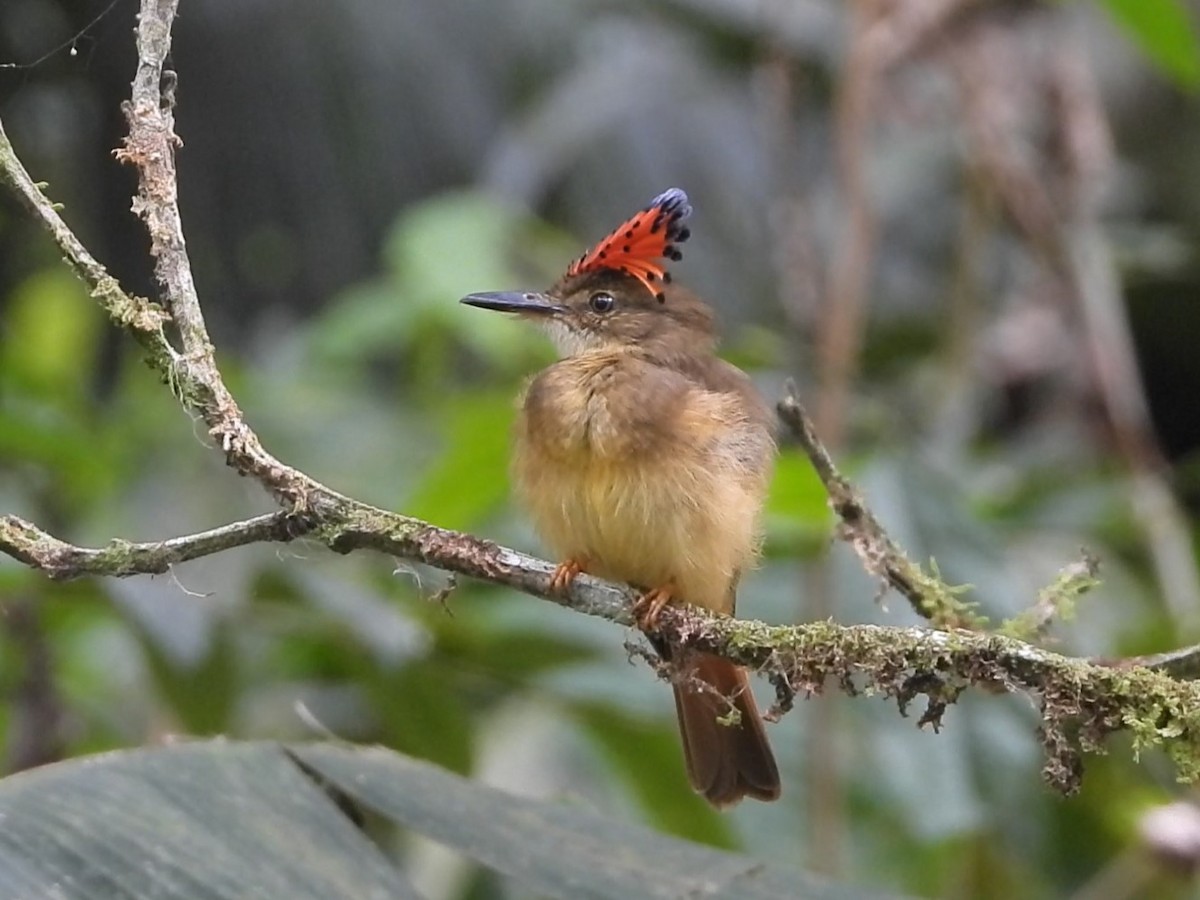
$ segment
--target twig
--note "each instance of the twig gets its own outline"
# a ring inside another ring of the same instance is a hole
[[[793,383],[789,381],[776,409],[810,460],[828,495],[830,507],[839,519],[838,537],[850,544],[869,574],[876,576],[907,599],[915,611],[938,627],[953,628],[975,628],[982,621],[973,611],[972,605],[960,599],[956,591],[909,560],[896,543],[892,540],[850,483],[839,471],[816,432],[815,426],[798,400]]]
[[[12,515],[0,516],[0,550],[56,580],[77,578],[84,575],[114,577],[166,573],[173,564],[212,555],[235,547],[264,542],[289,541],[306,533],[311,527],[311,523],[282,511],[191,535],[162,541],[139,543],[114,540],[103,548],[91,549],[78,547],[59,540],[31,523]]]
[[[867,52],[877,60],[880,71],[894,67],[916,56],[958,22],[969,17],[975,8],[982,5],[981,0],[924,0],[924,2],[891,4],[887,12],[866,31],[863,37]]]
[[[124,108],[130,131],[122,147],[113,152],[117,159],[138,168],[139,190],[132,209],[142,218],[150,235],[156,275],[182,344],[182,354],[173,352],[159,328],[157,354],[169,352],[173,364],[165,371],[158,367],[185,405],[203,418],[211,436],[225,453],[227,463],[241,474],[253,477],[293,512],[318,511],[344,503],[348,500],[278,460],[264,449],[221,379],[192,277],[177,200],[175,153],[181,142],[174,132],[173,104],[163,100],[173,98],[175,77],[168,79],[168,95],[163,96],[164,62],[170,47],[171,29],[178,0],[142,0],[137,41],[139,60],[131,100]],[[12,152],[5,139],[0,136],[0,155]],[[94,287],[88,271],[83,278]],[[60,243],[69,258],[72,253]]]
[[[1084,549],[1081,554],[1081,558],[1060,570],[1054,581],[1039,592],[1036,602],[1028,609],[1002,624],[998,630],[1004,634],[1024,640],[1034,640],[1042,637],[1055,619],[1069,618],[1073,613],[1076,600],[1099,585],[1099,560]]]
[[[1096,662],[1117,667],[1140,667],[1159,672],[1178,680],[1200,680],[1200,644],[1161,653],[1112,660],[1096,659]]]
[[[580,575],[566,594],[552,593],[549,586],[554,564],[463,533],[447,530],[350,500],[347,506],[318,519],[281,511],[202,532],[161,541],[138,543],[115,539],[103,548],[84,548],[65,542],[17,516],[0,516],[0,551],[58,581],[85,577],[123,577],[167,572],[174,563],[210,556],[235,547],[264,542],[285,542],[303,537],[343,554],[365,548],[387,555],[420,561],[452,573],[460,573],[496,584],[508,586],[579,611],[630,626],[635,623],[628,610],[640,595],[634,589]]]

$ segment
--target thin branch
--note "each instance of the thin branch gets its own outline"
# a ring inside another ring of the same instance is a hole
[[[256,543],[289,541],[306,533],[312,525],[284,510],[187,536],[162,541],[135,543],[114,539],[106,547],[93,549],[78,547],[58,539],[31,523],[12,515],[0,516],[0,551],[59,581],[85,576],[124,577],[133,575],[165,573],[174,564],[215,554],[232,548]]]
[[[144,222],[151,239],[151,253],[155,260],[155,275],[165,291],[185,352],[196,363],[215,364],[190,266],[178,204],[175,152],[183,144],[174,132],[173,93],[163,95],[164,63],[171,47],[171,31],[179,0],[143,0],[138,20],[137,40],[138,66],[133,82],[131,100],[122,106],[130,131],[114,155],[118,161],[136,166],[139,177],[138,195],[132,209]]]
[[[219,373],[192,277],[177,199],[175,152],[183,144],[174,132],[173,99],[176,79],[173,72],[164,72],[163,63],[170,49],[171,31],[178,0],[142,0],[137,41],[139,60],[131,101],[123,106],[130,131],[122,147],[113,152],[119,161],[136,166],[140,187],[132,208],[143,220],[150,235],[156,275],[182,343],[182,354],[173,354],[174,365],[164,374],[185,404],[204,419],[210,435],[225,453],[227,463],[241,474],[255,478],[292,512],[321,511],[346,503],[347,499],[285,464],[266,451],[243,419],[242,413]]]
[[[256,478],[294,513],[311,508],[327,509],[348,500],[268,454],[243,419],[243,415],[222,381],[201,318],[194,317],[187,295],[191,281],[190,272],[163,286],[171,313],[151,301],[127,294],[73,234],[50,201],[21,164],[0,122],[0,181],[9,186],[25,208],[45,227],[64,255],[66,261],[115,323],[131,334],[143,348],[147,364],[162,378],[186,409],[201,416],[226,456],[227,462],[241,474]],[[179,328],[189,350],[181,354],[169,343],[163,327],[169,322],[185,322]],[[186,259],[180,233],[178,247],[160,252]],[[138,157],[150,158],[160,152],[144,150]],[[135,208],[153,204],[143,196]],[[173,152],[169,139],[164,152]]]
[[[628,610],[640,595],[631,588],[582,575],[575,579],[568,593],[551,593],[550,582],[554,564],[467,534],[426,525],[413,535],[410,518],[356,503],[350,515],[319,521],[280,511],[201,532],[160,541],[137,543],[115,538],[102,548],[85,548],[71,544],[16,516],[0,516],[0,551],[58,581],[87,577],[122,577],[163,573],[177,563],[213,555],[236,547],[265,542],[287,542],[303,537],[342,554],[367,548],[394,557],[417,560],[452,573],[463,573],[491,583],[511,587],[587,614],[630,626],[634,621]]]
[[[1008,637],[972,631],[840,624],[824,621],[782,627],[712,615],[690,606],[663,610],[657,636],[679,651],[695,650],[724,656],[772,680],[779,697],[778,712],[786,711],[795,695],[811,695],[832,687],[853,694],[872,692],[896,699],[903,713],[919,695],[928,699],[918,724],[939,727],[945,710],[968,685],[1028,695],[1037,700],[1041,713],[1040,737],[1048,755],[1044,775],[1053,787],[1069,793],[1079,787],[1083,753],[1100,750],[1104,738],[1117,731],[1131,731],[1137,748],[1161,744],[1177,762],[1182,778],[1200,774],[1194,753],[1200,744],[1200,682],[1180,681],[1144,667],[1071,658]],[[553,564],[464,534],[445,531],[419,545],[388,533],[388,513],[377,518],[316,527],[307,536],[342,552],[368,547],[511,587],[581,612],[626,625],[634,624],[629,610],[637,595],[633,589],[580,575],[564,595],[549,592]],[[92,550],[71,546],[12,516],[0,520],[0,549],[60,579],[93,574],[123,575],[162,571],[169,562],[206,555],[259,540],[287,540],[299,536],[294,517],[276,513],[195,535],[145,545],[115,541],[105,548]]]
[[[1081,553],[1081,558],[1061,569],[1054,581],[1040,591],[1034,604],[1023,612],[1001,624],[999,632],[1023,640],[1034,640],[1042,637],[1056,619],[1066,619],[1073,615],[1075,603],[1079,598],[1099,585],[1099,560],[1085,549]]]
[[[1117,660],[1095,660],[1105,664],[1126,668],[1141,667],[1162,673],[1178,680],[1200,680],[1200,644],[1155,654],[1124,658]]]
[[[128,330],[146,352],[148,362],[165,380],[172,377],[176,355],[163,336],[163,323],[169,319],[169,314],[150,301],[127,294],[116,281],[77,238],[58,213],[58,208],[44,193],[46,183],[35,183],[17,156],[0,121],[0,181],[7,185],[26,211],[47,230],[64,255],[64,259],[74,272],[88,287],[93,298],[99,302],[115,323]]]
[[[794,384],[789,381],[777,406],[778,414],[801,445],[826,490],[831,508],[839,520],[837,536],[850,544],[868,573],[880,579],[907,599],[914,610],[937,626],[951,628],[974,628],[981,622],[971,605],[960,598],[955,590],[911,561],[890,537],[851,484],[839,471],[816,432],[815,425],[797,398]]]
[[[1081,783],[1083,753],[1100,751],[1107,735],[1124,730],[1133,733],[1135,751],[1160,744],[1176,762],[1181,780],[1194,780],[1200,773],[1196,752],[1200,739],[1200,683],[1177,681],[1155,670],[1105,665],[1067,657],[1004,636],[959,630],[947,631],[867,625],[846,626],[824,621],[784,627],[711,616],[693,608],[664,609],[661,627],[675,645],[717,654],[746,666],[771,679],[786,707],[792,694],[812,695],[832,686],[851,694],[880,693],[897,701],[902,712],[920,694],[929,699],[918,724],[940,727],[942,715],[967,685],[1028,695],[1036,699],[1042,720],[1039,735],[1048,759],[1042,773],[1050,786],[1069,794]]]
[[[843,445],[851,390],[860,367],[877,228],[869,186],[865,152],[868,143],[878,70],[864,38],[882,11],[878,0],[852,0],[848,5],[850,32],[846,61],[833,103],[835,171],[843,216],[835,253],[828,272],[818,318],[815,351],[817,384],[816,414],[824,434],[835,449]],[[838,707],[831,703],[821,703],[813,710],[813,721],[804,736],[804,775],[808,792],[807,807],[813,835],[807,851],[807,864],[815,871],[834,877],[841,875],[848,837],[846,780],[840,755],[836,751]],[[822,558],[803,572],[803,616],[825,620],[833,613],[830,559]],[[779,695],[781,708],[791,702],[785,691]]]

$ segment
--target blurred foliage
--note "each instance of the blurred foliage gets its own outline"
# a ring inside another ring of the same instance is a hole
[[[1182,0],[1099,0],[1128,34],[1163,71],[1183,86],[1194,90],[1200,86],[1200,39],[1196,25]]]
[[[839,76],[842,14],[837,3],[760,4],[679,0],[654,4],[555,2],[371,4],[341,6],[335,30],[325,4],[299,4],[283,40],[262,43],[258,8],[195,3],[177,30],[184,214],[203,299],[215,322],[221,367],[250,420],[273,452],[341,491],[528,550],[539,545],[507,496],[508,435],[521,380],[553,356],[540,335],[454,302],[468,291],[545,286],[587,242],[669,182],[692,190],[698,219],[680,275],[715,299],[727,323],[725,354],[750,370],[767,396],[812,368],[803,312],[782,310],[772,239],[787,215],[783,189],[803,173],[804,216],[822,258],[836,249],[830,97]],[[1039,752],[1025,700],[970,694],[947,717],[943,734],[926,734],[876,699],[812,700],[770,729],[784,773],[784,800],[717,815],[685,790],[669,690],[641,665],[628,665],[620,630],[512,593],[465,582],[439,603],[444,574],[366,554],[338,557],[305,543],[242,549],[153,578],[56,584],[0,559],[0,602],[34,615],[33,639],[6,618],[0,652],[0,724],[9,769],[54,757],[143,744],[170,733],[292,739],[325,733],[386,745],[509,790],[651,824],[655,829],[774,860],[806,861],[820,814],[804,776],[816,704],[837,704],[829,746],[846,778],[845,878],[924,896],[1062,897],[1108,872],[1136,842],[1140,814],[1179,793],[1161,759],[1132,763],[1125,747],[1092,762],[1082,795],[1064,802],[1039,786]],[[1016,615],[1085,542],[1101,559],[1103,584],[1052,637],[1065,652],[1114,655],[1163,650],[1197,638],[1163,607],[1110,436],[1061,368],[1016,384],[994,359],[996,327],[1035,290],[1011,234],[989,240],[966,353],[956,352],[946,304],[963,229],[954,119],[930,121],[897,103],[877,169],[881,247],[852,439],[840,458],[913,559],[934,559],[949,582],[966,583],[993,621]],[[0,203],[0,506],[81,544],[182,534],[269,509],[267,498],[224,468],[199,424],[185,416],[16,210]],[[1170,353],[1142,353],[1166,427],[1187,435],[1197,383],[1179,323],[1199,284],[1194,96],[1175,93],[1114,50],[1096,16],[1085,21],[1110,78],[1137,99],[1125,112],[1153,156],[1121,156],[1130,184],[1116,210],[1148,340],[1161,333],[1176,342]],[[127,92],[130,71],[110,61],[128,41],[128,18],[101,26],[78,72],[58,58],[0,86],[0,114],[32,169],[48,171],[85,239],[134,289],[149,291],[144,239],[128,215],[128,185],[105,167],[117,105],[88,91]],[[741,586],[739,613],[784,622],[806,613],[805,572],[829,554],[828,607],[840,621],[915,622],[895,597],[884,598],[844,547],[828,551],[832,522],[818,483],[794,449],[784,447],[768,504],[765,561]],[[1120,30],[1181,87],[1200,83],[1194,15],[1174,0],[1070,4],[1072,16],[1107,9]],[[430,898],[520,896],[424,841],[404,839],[398,850]],[[30,33],[56,35],[85,10],[32,1],[0,9],[4,23],[37,6],[48,14]],[[781,59],[798,74],[795,96],[776,93]],[[29,674],[39,647],[52,662],[40,685]],[[917,79],[919,113],[943,88]],[[1182,896],[1187,887],[1160,876],[1155,896]],[[1156,250],[1165,231],[1180,260]]]

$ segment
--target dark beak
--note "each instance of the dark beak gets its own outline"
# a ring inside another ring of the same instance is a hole
[[[545,294],[530,292],[487,292],[485,293],[473,293],[461,299],[462,303],[481,308],[505,312],[531,314],[550,314],[564,312],[567,308],[558,304]]]

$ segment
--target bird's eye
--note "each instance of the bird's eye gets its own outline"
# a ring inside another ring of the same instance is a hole
[[[606,313],[612,310],[615,305],[615,299],[612,294],[605,292],[595,292],[589,298],[589,306],[594,312],[601,313]]]

